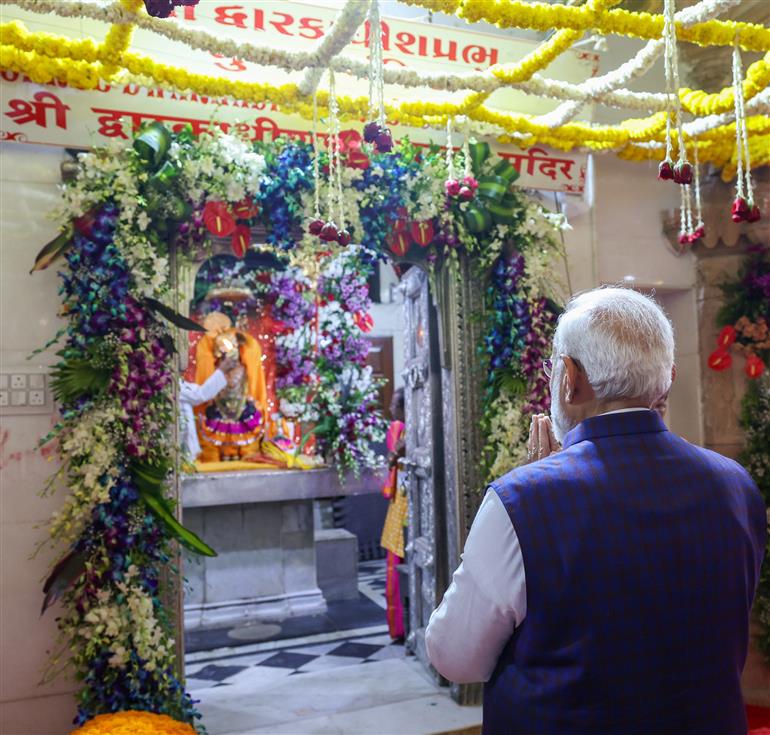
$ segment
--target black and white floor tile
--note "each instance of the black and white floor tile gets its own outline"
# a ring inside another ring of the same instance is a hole
[[[371,635],[347,639],[343,638],[321,643],[309,643],[303,640],[287,641],[290,645],[278,650],[257,651],[244,655],[215,654],[207,660],[187,664],[187,685],[192,691],[221,686],[244,683],[250,680],[263,682],[267,680],[316,672],[380,661],[405,658],[404,644],[393,642],[387,632]]]
[[[328,623],[315,632],[310,624],[296,627],[309,635],[265,641],[243,646],[225,645],[188,653],[186,666],[187,684],[192,691],[255,681],[261,681],[392,659],[402,659],[406,656],[403,644],[393,642],[387,632],[385,621],[385,560],[373,560],[359,563],[359,591],[368,604],[374,603],[382,611],[381,615],[366,618],[361,626],[347,625],[347,618],[354,620],[359,611],[360,601],[336,603],[340,608],[334,618],[336,630],[328,630]]]

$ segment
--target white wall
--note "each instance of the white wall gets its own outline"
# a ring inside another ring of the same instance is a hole
[[[592,157],[584,200],[567,197],[566,212],[573,229],[565,234],[573,293],[602,284],[626,283],[653,293],[673,322],[676,338],[677,380],[670,394],[668,423],[671,429],[693,442],[702,442],[697,316],[695,294],[695,257],[690,253],[678,258],[671,249],[662,231],[662,212],[678,208],[680,190],[673,183],[657,181],[657,164],[623,161],[610,154]]]
[[[54,419],[51,415],[0,417],[0,732],[4,735],[55,735],[71,731],[69,725],[75,713],[72,683],[64,678],[44,686],[38,686],[49,651],[54,648],[56,632],[54,619],[60,610],[51,608],[42,619],[39,614],[42,601],[41,585],[54,555],[47,549],[31,560],[37,542],[47,535],[42,525],[61,503],[61,495],[43,500],[37,495],[49,474],[57,467],[35,450],[38,439],[47,433]],[[58,199],[59,166],[63,150],[4,143],[0,148],[0,370],[32,372],[53,362],[49,354],[28,362],[25,358],[35,349],[47,343],[59,326],[56,315],[60,305],[55,268],[32,276],[28,273],[37,252],[57,231],[46,215]]]

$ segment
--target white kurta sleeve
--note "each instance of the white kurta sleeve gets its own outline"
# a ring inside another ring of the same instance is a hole
[[[213,374],[201,385],[185,381],[181,381],[180,390],[180,401],[187,403],[194,407],[211,400],[226,386],[227,380],[224,374],[221,370],[215,370]]]
[[[440,605],[433,613],[426,631],[426,645],[429,657],[436,669],[449,680],[458,683],[467,683],[488,681],[504,648],[516,628],[526,617],[526,585],[523,558],[516,533],[503,504],[496,492],[489,490],[486,495],[469,532],[461,562]]]

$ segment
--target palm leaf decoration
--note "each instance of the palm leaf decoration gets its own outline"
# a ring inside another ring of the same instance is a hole
[[[217,556],[216,551],[203,541],[194,533],[179,523],[174,514],[172,505],[164,495],[165,482],[171,466],[166,462],[156,465],[147,462],[133,461],[130,466],[130,472],[135,485],[145,505],[179,543],[192,552],[211,557]]]
[[[63,595],[65,591],[77,581],[86,570],[86,557],[79,552],[74,551],[69,553],[57,563],[51,572],[44,585],[43,590],[45,596],[42,606],[41,615],[58,599]]]
[[[189,331],[207,332],[203,326],[188,318],[178,313],[158,300],[148,297],[143,300],[146,307],[151,311],[160,315],[179,328]]]
[[[86,396],[93,397],[97,396],[105,391],[109,384],[111,376],[111,368],[97,367],[85,359],[70,358],[59,364],[53,369],[51,374],[53,395],[59,403],[73,403]]]

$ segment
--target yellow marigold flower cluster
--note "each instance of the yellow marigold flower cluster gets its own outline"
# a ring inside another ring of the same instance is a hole
[[[589,30],[593,28],[604,34],[615,34],[647,39],[661,38],[664,22],[663,16],[617,9],[605,11],[589,7],[516,0],[464,0],[458,3],[441,3],[443,12],[452,12],[449,8],[456,4],[456,14],[468,22],[485,21],[503,28],[525,28],[542,31],[557,29]],[[685,28],[677,23],[677,37],[681,40],[704,46],[714,45],[731,46],[737,37],[743,49],[764,52],[770,50],[770,29],[761,25],[731,21],[710,20]],[[431,8],[438,0],[410,0],[412,4]]]
[[[148,712],[136,711],[127,711],[111,714],[99,715],[71,733],[74,735],[195,735],[195,730],[191,725],[177,721],[165,715],[160,715]]]
[[[683,88],[679,90],[679,96],[684,110],[696,115],[704,115],[718,114],[730,111],[734,108],[734,90],[731,86],[723,88],[719,93],[709,94],[701,90],[694,90]],[[746,71],[746,77],[743,83],[743,91],[745,100],[747,101],[766,88],[770,83],[770,50],[764,58],[750,65]]]

